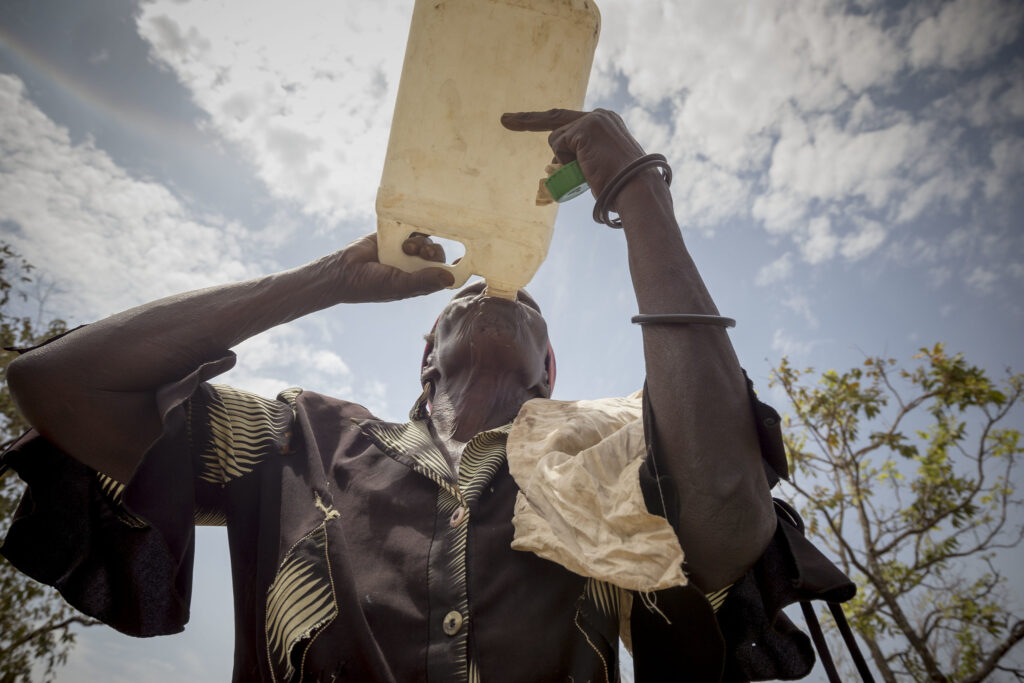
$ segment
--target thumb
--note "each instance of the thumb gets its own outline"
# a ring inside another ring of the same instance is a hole
[[[454,276],[448,271],[441,268],[432,267],[409,273],[404,273],[407,277],[407,285],[410,297],[432,293],[450,287],[454,284]]]

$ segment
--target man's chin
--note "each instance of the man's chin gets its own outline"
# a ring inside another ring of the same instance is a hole
[[[475,343],[495,344],[504,341],[509,344],[521,344],[521,332],[515,320],[496,316],[481,316],[473,321],[469,334],[470,339]]]
[[[492,319],[481,319],[475,322],[469,333],[472,364],[478,367],[488,367],[498,370],[510,370],[528,367],[538,352],[534,343],[514,321],[504,318],[496,317]]]
[[[470,318],[466,321],[469,327],[470,336],[476,339],[486,338],[488,339],[506,337],[511,339],[521,336],[525,330],[523,328],[524,322],[522,312],[516,304],[505,300],[485,299],[480,302]]]
[[[537,350],[538,340],[536,324],[531,322],[520,304],[506,300],[492,299],[479,300],[463,319],[461,328],[449,333],[444,344],[450,352],[462,347],[463,352],[454,351],[457,356],[467,352],[470,363],[479,369],[488,368],[497,371],[508,370],[515,371],[528,368],[536,362],[537,355],[546,351],[546,339],[545,349]]]

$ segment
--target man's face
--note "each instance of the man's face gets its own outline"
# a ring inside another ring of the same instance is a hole
[[[545,360],[548,348],[548,341],[546,324],[534,299],[523,290],[519,290],[516,301],[484,296],[485,283],[479,282],[465,288],[455,295],[440,315],[434,330],[434,346],[429,364],[442,378],[472,368],[476,371],[516,373],[527,388],[546,381]]]

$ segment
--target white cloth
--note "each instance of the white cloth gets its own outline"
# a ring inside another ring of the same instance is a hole
[[[648,512],[639,484],[639,470],[646,453],[643,430],[641,392],[622,398],[576,401],[533,399],[525,404],[514,421],[508,438],[507,453],[510,472],[520,489],[515,506],[513,549],[533,552],[579,574],[609,582],[628,590],[653,591],[688,583],[682,568],[684,557],[678,539],[666,519]]]

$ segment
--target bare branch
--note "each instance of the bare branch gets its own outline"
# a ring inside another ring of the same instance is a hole
[[[102,622],[91,618],[78,616],[73,616],[57,623],[50,624],[46,624],[31,631],[19,638],[13,641],[5,648],[0,651],[0,660],[9,652],[13,651],[34,639],[49,632],[65,629],[73,624],[77,624],[87,627],[101,624]]]
[[[977,683],[985,679],[992,671],[996,669],[998,663],[1006,653],[1024,638],[1024,621],[1017,621],[1014,625],[1008,637],[994,649],[978,671],[963,680],[963,683]]]

